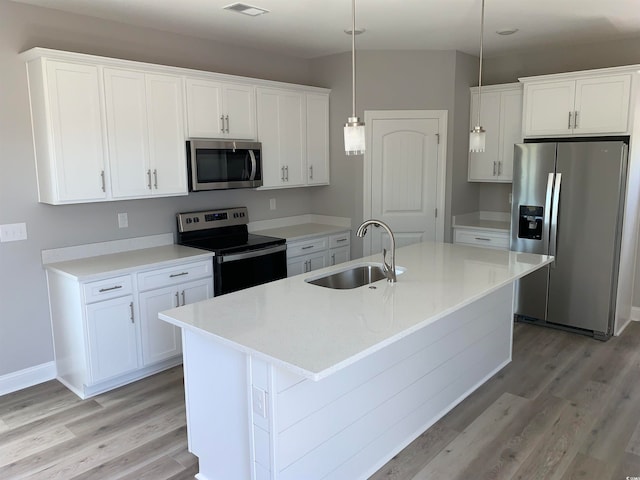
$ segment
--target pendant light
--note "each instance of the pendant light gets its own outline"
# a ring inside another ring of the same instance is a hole
[[[351,31],[352,43],[352,116],[348,120],[344,127],[344,133],[345,151],[346,155],[360,155],[364,153],[365,149],[365,134],[364,123],[356,115],[356,88],[355,84],[356,80],[355,59],[355,37],[356,33],[355,22],[355,0],[352,0],[352,27]]]
[[[485,0],[482,0],[481,17],[480,40],[479,74],[477,121],[476,126],[470,131],[469,146],[469,150],[472,152],[485,152],[485,129],[480,125],[481,109],[481,97],[482,75],[483,49],[484,12]]]

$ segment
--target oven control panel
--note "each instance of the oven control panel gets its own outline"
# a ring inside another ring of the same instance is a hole
[[[184,232],[202,230],[221,227],[248,224],[248,212],[246,207],[236,207],[234,208],[183,213],[177,214],[178,232]]]

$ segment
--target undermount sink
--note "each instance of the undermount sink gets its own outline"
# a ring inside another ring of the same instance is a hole
[[[354,266],[348,269],[331,273],[318,277],[305,279],[306,282],[315,285],[333,289],[352,289],[378,281],[386,278],[381,265],[373,264],[363,264]],[[396,274],[402,273],[405,269],[401,268],[396,268]]]

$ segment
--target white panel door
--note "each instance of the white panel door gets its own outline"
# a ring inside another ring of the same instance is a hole
[[[203,80],[190,79],[186,78],[186,87],[188,134],[189,138],[219,138],[224,137],[224,124],[222,100],[222,86],[220,83]]]
[[[512,181],[513,173],[513,167],[514,145],[517,143],[522,143],[522,90],[518,89],[513,91],[502,92],[501,96],[500,127],[500,137],[499,156],[500,165],[499,172],[499,180],[508,182]]]
[[[367,148],[371,172],[371,186],[365,191],[370,190],[370,217],[381,220],[389,225],[394,233],[397,247],[428,240],[434,241],[442,239],[443,231],[438,222],[436,209],[444,201],[443,178],[444,159],[439,157],[444,154],[444,148],[438,142],[446,142],[446,112],[441,116],[429,116],[429,111],[414,115],[418,118],[403,118],[402,112],[395,118],[375,118],[375,112],[365,112],[374,117],[365,122],[370,130]],[[383,238],[383,230],[379,228],[370,228],[364,243],[365,254],[373,254],[389,248],[389,240]]]
[[[133,309],[133,296],[129,296],[94,303],[86,306],[86,315],[89,349],[89,370],[92,384],[138,369],[137,342],[137,334]]]
[[[52,138],[55,155],[55,184],[57,188],[57,201],[89,201],[102,200],[106,198],[104,179],[105,167],[102,110],[100,104],[100,89],[98,75],[98,68],[94,66],[47,61],[47,82],[50,117],[53,133]]]
[[[186,159],[186,154],[183,115],[184,115],[182,78],[168,75],[155,75],[147,74],[145,77],[150,166],[153,181],[152,186],[152,193],[161,195],[180,194],[187,194]]]
[[[158,312],[181,306],[179,287],[172,286],[140,293],[139,298],[141,326],[143,365],[147,366],[175,356],[181,353],[181,341],[179,329],[173,325],[158,319]]]
[[[109,159],[111,174],[111,183],[112,197],[117,198],[136,197],[150,195],[152,186],[149,161],[145,83],[144,73],[119,69],[104,68],[104,73],[107,125],[108,129]]]
[[[250,139],[252,140],[256,138],[256,123],[255,92],[254,87],[247,85],[226,84],[223,89],[223,96],[225,112],[225,120],[227,131],[227,136],[233,139]]]
[[[330,179],[329,174],[329,94],[313,94],[307,93],[306,98],[307,120],[307,176],[309,185],[315,185],[328,184]]]
[[[631,75],[617,75],[615,76],[603,77],[580,80],[576,80],[576,91],[575,108],[577,117],[575,121],[575,133],[623,133],[627,131]]]
[[[574,115],[575,81],[570,81],[535,83],[525,84],[524,91],[525,113],[523,129],[525,136],[571,134],[573,121],[569,118],[569,114]]]

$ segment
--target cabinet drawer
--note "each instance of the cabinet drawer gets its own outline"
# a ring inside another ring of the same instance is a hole
[[[131,294],[133,289],[132,286],[132,280],[130,275],[123,275],[125,276],[116,277],[98,281],[83,284],[85,303],[92,303],[97,301],[101,301],[126,295]]]
[[[185,264],[139,273],[137,277],[138,281],[138,290],[143,291],[164,286],[168,286],[212,275],[212,260],[208,260]]]
[[[507,233],[491,232],[483,230],[477,230],[455,229],[454,243],[478,246],[500,249],[509,249],[509,234]]]
[[[301,255],[305,255],[319,251],[327,249],[328,241],[328,237],[319,237],[304,241],[300,241],[287,244],[287,258],[289,258]]]
[[[333,248],[346,246],[350,245],[350,232],[345,232],[337,234],[331,235],[329,238],[329,248]]]

